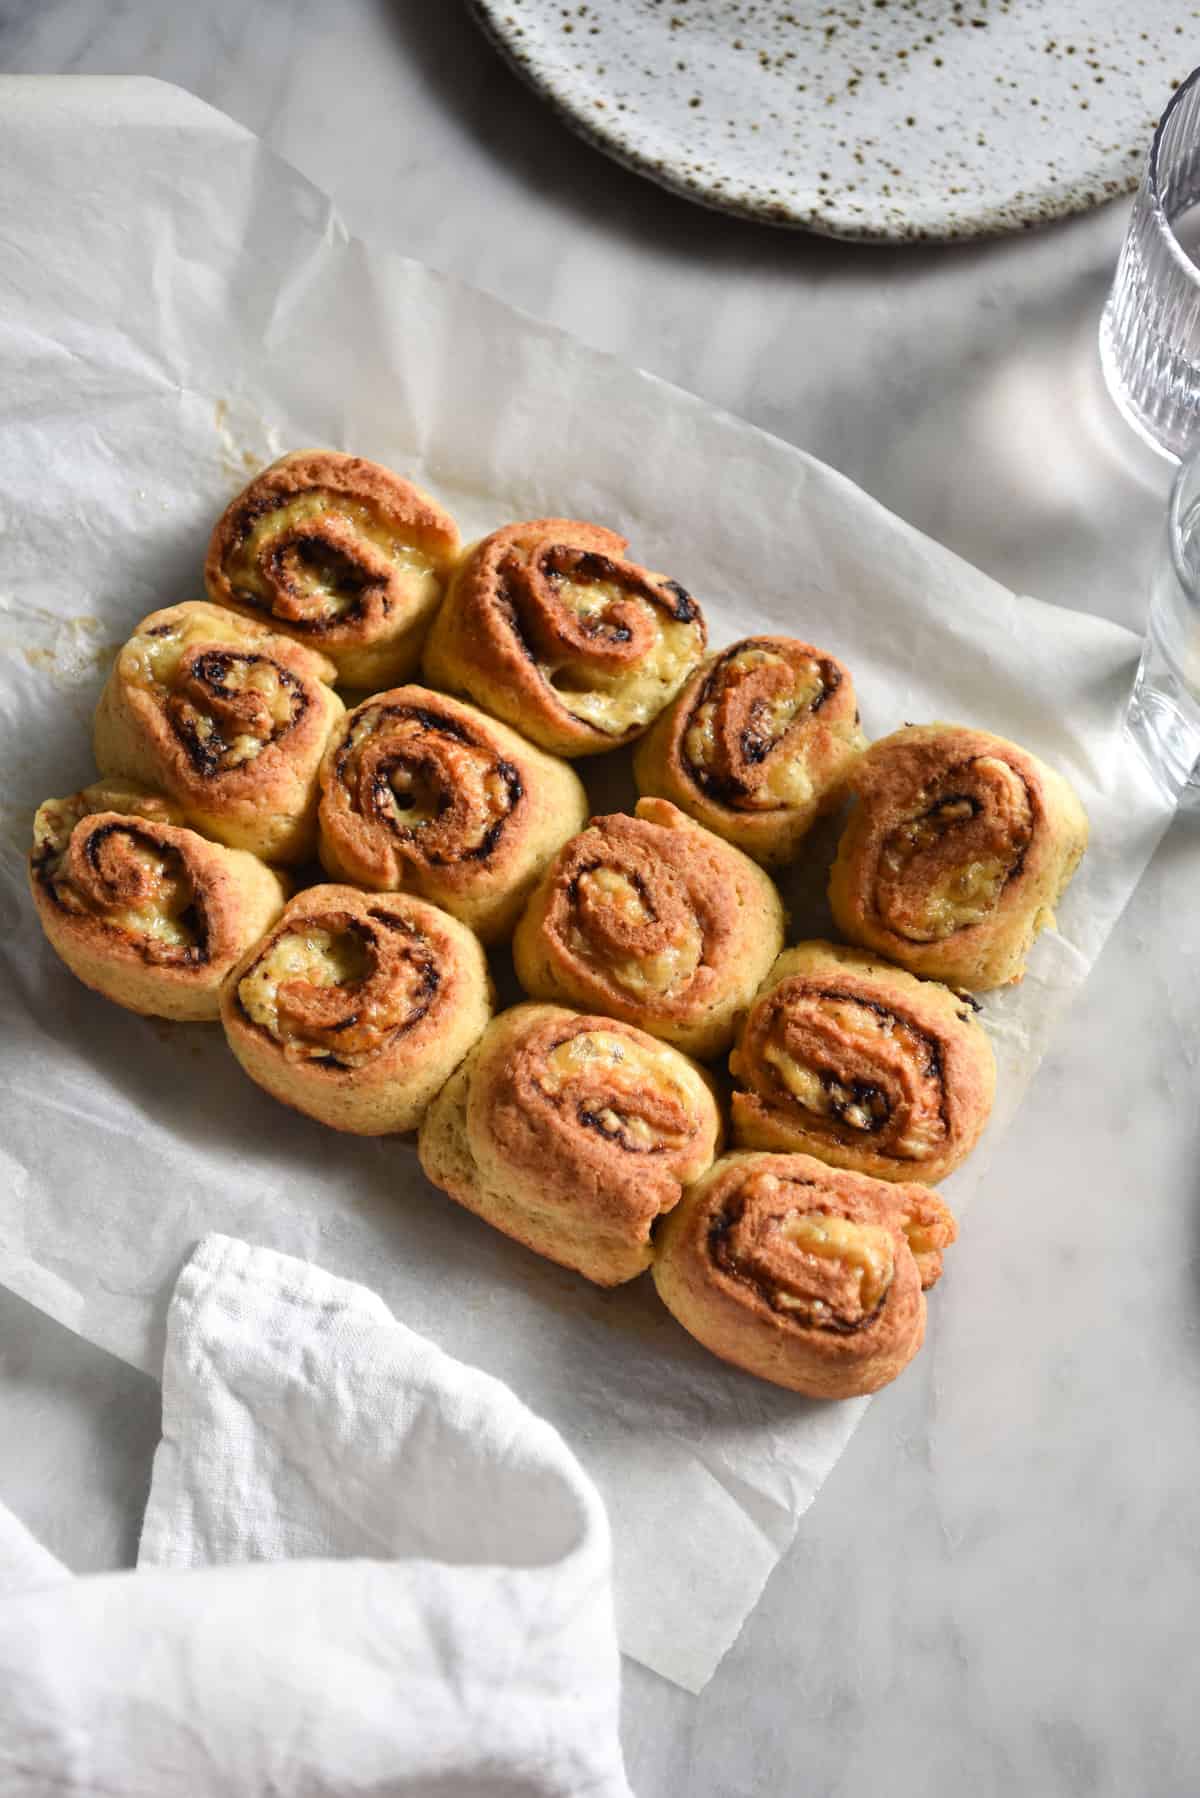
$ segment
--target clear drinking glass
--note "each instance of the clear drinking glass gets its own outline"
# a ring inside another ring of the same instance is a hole
[[[1200,268],[1194,258],[1200,255],[1200,72],[1197,68],[1174,94],[1160,120],[1152,143],[1100,329],[1100,356],[1110,394],[1125,417],[1153,448],[1179,459],[1200,436]]]
[[[1168,514],[1166,540],[1152,582],[1146,640],[1126,719],[1127,727],[1162,787],[1189,806],[1200,805],[1200,458],[1200,454],[1182,464],[1174,482]]]

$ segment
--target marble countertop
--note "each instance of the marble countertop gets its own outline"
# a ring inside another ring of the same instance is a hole
[[[1043,1069],[971,1213],[922,1358],[871,1409],[738,1642],[700,1700],[627,1665],[623,1727],[631,1781],[638,1794],[855,1793],[1177,1795],[1200,1784],[1200,1745],[1193,1722],[1193,1615],[1200,1592],[1198,1389],[1200,1385],[1200,925],[1195,902],[1200,820],[1181,820],[1169,835]],[[153,74],[183,84],[253,128],[334,197],[350,228],[459,275],[812,451],[1009,586],[1139,625],[1170,472],[1127,437],[1099,386],[1094,331],[1124,225],[1124,205],[1023,237],[958,249],[849,248],[709,215],[634,178],[576,140],[499,64],[456,3],[205,0],[138,8],[81,0],[19,0],[0,11],[0,70]],[[157,1390],[0,1291],[0,1498],[78,1570],[131,1563],[157,1429]]]

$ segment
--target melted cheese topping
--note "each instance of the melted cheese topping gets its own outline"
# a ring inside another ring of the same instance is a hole
[[[763,1057],[787,1091],[808,1113],[868,1132],[889,1120],[886,1109],[882,1117],[873,1111],[869,1096],[855,1097],[852,1086],[817,1071],[770,1042],[763,1049]],[[858,1040],[869,1057],[872,1045],[881,1037],[896,1037],[916,1057],[927,1052],[921,1040],[889,1014],[878,1013],[864,1006],[837,1000],[822,1001],[822,1012],[835,1019],[847,1035]],[[945,1126],[937,1100],[939,1092],[934,1076],[928,1077],[935,1082],[930,1096],[928,1087],[919,1086],[902,1135],[889,1147],[889,1153],[918,1160],[940,1146],[945,1138]]]
[[[331,931],[313,924],[280,934],[237,985],[241,1005],[251,1020],[280,1041],[285,1034],[278,1015],[278,988],[287,981],[299,980],[318,987],[341,986],[362,978],[368,965],[364,943],[351,931]]]
[[[96,911],[95,902],[84,898],[67,878],[65,864],[72,833],[82,819],[107,811],[169,824],[181,822],[178,810],[148,789],[115,779],[99,782],[67,798],[46,800],[36,814],[34,828],[34,855],[41,862],[43,876],[54,886],[59,904],[77,912]],[[184,856],[176,849],[159,849],[129,835],[119,844],[123,861],[132,860],[143,872],[146,891],[141,903],[105,908],[99,914],[104,921],[129,933],[180,948],[191,948],[198,940],[197,932],[182,920],[194,901],[194,888]]]
[[[388,778],[388,786],[397,803],[390,809],[407,829],[415,830],[434,821],[442,811],[441,795],[435,783],[421,770],[412,769],[401,764],[392,769]]]
[[[175,851],[157,851],[144,844],[130,841],[123,851],[144,869],[147,879],[147,894],[142,904],[111,908],[105,915],[109,922],[130,932],[178,947],[189,947],[196,941],[196,934],[180,919],[193,902],[193,887],[182,857]]]
[[[541,1082],[544,1090],[557,1093],[568,1080],[585,1070],[619,1071],[620,1084],[631,1084],[639,1080],[679,1087],[675,1075],[676,1057],[667,1047],[643,1043],[609,1031],[598,1030],[578,1033],[555,1047],[546,1057]]]
[[[294,689],[285,684],[284,671],[264,652],[261,628],[233,613],[205,606],[183,615],[163,634],[137,633],[124,648],[119,661],[122,677],[162,699],[177,686],[183,657],[198,644],[209,644],[219,652],[258,659],[227,661],[221,670],[220,691],[227,695],[254,691],[265,701],[271,725],[271,737],[286,729],[293,719]],[[221,770],[237,767],[259,756],[268,741],[249,731],[232,738],[220,751]],[[190,724],[201,744],[212,738],[216,728],[212,717],[190,695],[185,702]]]
[[[882,1117],[873,1112],[868,1097],[856,1098],[852,1088],[832,1077],[820,1075],[807,1066],[796,1061],[784,1051],[771,1046],[764,1050],[764,1059],[775,1071],[781,1082],[802,1108],[819,1117],[836,1117],[837,1121],[864,1131],[870,1131],[886,1120],[886,1110]]]
[[[177,808],[147,788],[115,778],[98,782],[67,798],[46,800],[36,813],[33,832],[35,853],[61,855],[66,848],[76,824],[84,817],[107,811],[172,824],[182,823],[182,815]]]
[[[273,662],[235,663],[230,665],[223,679],[223,690],[230,693],[253,691],[261,694],[266,703],[273,728],[272,735],[286,728],[291,721],[293,698],[292,691],[284,685],[279,668]],[[235,767],[256,757],[265,746],[264,741],[252,733],[244,733],[231,740],[221,759],[223,767]],[[208,726],[211,733],[212,722],[201,714],[198,720],[198,727]]]
[[[728,660],[722,670],[722,676],[764,667],[785,669],[792,684],[787,692],[764,698],[753,708],[754,727],[770,746],[748,798],[762,805],[802,806],[811,802],[815,788],[807,769],[805,746],[801,738],[785,753],[778,748],[798,717],[809,712],[823,690],[822,672],[816,659],[806,658],[797,669],[776,653],[759,647],[746,647]],[[719,676],[711,695],[694,710],[684,737],[684,750],[692,765],[702,771],[711,770],[716,756],[715,723],[721,696],[721,681]]]
[[[592,1108],[597,1121],[608,1134],[622,1137],[627,1145],[642,1150],[658,1146],[660,1139],[651,1125],[637,1112],[638,1095],[648,1087],[666,1088],[684,1101],[669,1052],[604,1031],[579,1032],[549,1052],[536,1081],[547,1097],[557,1098],[567,1085],[581,1077],[602,1089],[610,1103]]]
[[[609,734],[620,735],[649,723],[678,692],[696,660],[699,649],[696,621],[682,623],[617,583],[608,581],[581,582],[564,578],[555,585],[557,600],[586,621],[619,601],[641,604],[652,627],[652,643],[637,666],[609,674],[570,661],[562,664],[538,663],[543,675],[575,717]]]
[[[700,930],[694,925],[681,927],[675,938],[646,956],[606,958],[605,972],[618,984],[636,994],[651,992],[662,995],[691,980],[700,964],[703,948]],[[653,916],[634,882],[622,872],[604,866],[584,872],[579,879],[579,888],[635,926],[653,921]],[[572,947],[586,958],[593,952],[586,932],[572,928]]]
[[[920,907],[916,927],[935,938],[941,939],[984,921],[995,909],[1007,877],[1007,868],[997,857],[987,857],[947,871],[932,884]]]
[[[781,1047],[769,1043],[764,1049],[763,1058],[772,1068],[785,1088],[803,1108],[820,1117],[838,1116],[839,1120],[855,1128],[869,1130],[878,1122],[865,1102],[855,1102],[851,1089],[834,1079],[823,1077],[806,1064],[798,1061]],[[858,1039],[868,1050],[873,1040],[893,1033],[894,1020],[859,1005],[831,1000],[823,1002],[822,1009],[849,1035]]]
[[[937,941],[985,921],[997,906],[1012,867],[998,855],[987,855],[944,868],[930,880],[927,892],[919,896],[914,922],[917,930]],[[889,836],[882,861],[888,872],[902,879],[909,856],[935,851],[943,843],[952,848],[954,826],[968,822],[979,808],[968,797],[938,804],[927,814],[899,826]],[[1006,762],[993,757],[980,757],[975,764],[1012,793],[1021,793],[1019,778]]]
[[[556,582],[556,592],[561,603],[585,620],[595,617],[607,608],[631,597],[628,591],[616,582],[601,580],[586,582],[567,578]]]
[[[228,557],[226,570],[232,586],[269,604],[272,594],[259,566],[259,559],[274,537],[332,517],[350,526],[357,536],[377,548],[400,575],[411,575],[417,583],[437,582],[432,558],[398,528],[379,515],[373,507],[341,495],[315,488],[281,504],[258,519],[237,549]],[[341,617],[354,606],[359,594],[352,581],[347,587],[339,577],[338,548],[331,544],[328,559],[318,551],[297,553],[288,572],[291,581],[306,596],[318,602],[321,612],[333,620]]]
[[[904,1219],[902,1227],[911,1251],[915,1257],[931,1253],[945,1246],[946,1240],[944,1226],[940,1224],[940,1220],[930,1219],[923,1221],[912,1217]]]
[[[892,1235],[882,1226],[861,1224],[823,1213],[791,1213],[781,1224],[781,1234],[802,1254],[820,1260],[837,1260],[857,1276],[857,1299],[864,1316],[874,1311],[888,1290],[894,1275],[894,1256]],[[777,1294],[777,1303],[784,1309],[805,1310],[818,1314],[825,1308],[823,1301],[794,1297],[782,1291]]]
[[[179,616],[163,634],[136,633],[121,652],[120,667],[123,678],[142,687],[169,691],[174,684],[180,662],[187,651],[201,642],[239,651],[262,652],[262,630],[236,614],[205,605],[199,605]]]
[[[651,914],[636,884],[621,871],[603,865],[586,871],[580,877],[579,888],[593,892],[606,907],[621,914],[631,924],[641,924],[650,920]]]

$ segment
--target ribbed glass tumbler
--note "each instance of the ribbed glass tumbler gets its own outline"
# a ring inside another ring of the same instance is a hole
[[[1176,460],[1200,440],[1200,267],[1194,257],[1200,254],[1200,72],[1197,68],[1173,95],[1155,133],[1100,329],[1101,359],[1110,393],[1127,420],[1155,449]]]

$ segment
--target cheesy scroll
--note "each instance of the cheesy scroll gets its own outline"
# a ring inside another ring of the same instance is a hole
[[[32,894],[43,930],[58,955],[83,983],[131,1011],[186,1021],[217,1019],[221,981],[237,959],[279,916],[287,895],[282,877],[250,854],[211,843],[183,825],[179,809],[135,782],[102,781],[65,799],[47,800],[37,812],[29,871]]]
[[[749,858],[699,826],[666,800],[642,799],[632,817],[622,813],[596,818],[558,853],[535,890],[514,935],[513,952],[518,979],[534,998],[576,1005],[623,1019],[703,1060],[724,1051],[732,1040],[737,1014],[746,1007],[783,944],[783,905],[769,877]]]
[[[326,450],[303,450],[285,455],[259,474],[229,505],[212,532],[205,565],[206,589],[212,602],[235,609],[325,654],[336,665],[340,684],[371,691],[407,678],[417,668],[424,637],[459,551],[458,527],[448,513],[425,492],[385,467],[359,457]]]
[[[936,1193],[921,1185],[889,1185],[795,1154],[732,1153],[691,1188],[662,1226],[655,1249],[654,1278],[660,1296],[680,1324],[715,1355],[765,1380],[818,1399],[840,1399],[872,1393],[897,1378],[922,1346],[926,1320],[925,1290],[941,1276],[942,1250],[956,1239],[955,1219]]]
[[[574,770],[470,705],[412,684],[378,694],[357,707],[335,732],[321,769],[320,855],[329,875],[376,890],[412,890],[458,916],[490,944],[509,933],[533,885],[554,853],[582,825],[587,813],[587,797]]]
[[[782,953],[743,1020],[730,1067],[735,1083],[732,1106],[734,1140],[742,1147],[807,1153],[829,1163],[885,1180],[937,1182],[959,1166],[976,1144],[989,1116],[995,1089],[995,1060],[986,1034],[965,998],[932,981],[920,979],[857,950],[818,941],[799,945]]]
[[[1085,811],[1066,780],[1019,746],[986,732],[957,725],[907,726],[873,745],[853,771],[851,787],[855,800],[831,873],[829,895],[835,923],[846,937],[917,974],[979,992],[1019,980],[1036,935],[1054,922],[1054,910],[1084,854],[1089,834]]]
[[[634,767],[639,792],[669,799],[700,823],[768,867],[791,861],[815,820],[841,803],[848,773],[865,745],[852,678],[843,663],[809,644],[784,636],[744,638],[705,662],[635,748]]]
[[[571,758],[611,749],[636,739],[674,697],[703,654],[707,632],[698,603],[679,584],[626,559],[627,541],[607,529],[580,521],[550,518],[506,526],[467,549],[429,634],[422,666],[431,685],[463,694],[546,749]]]
[[[101,773],[139,781],[164,792],[197,830],[231,847],[246,849],[266,860],[297,864],[311,857],[316,847],[318,770],[332,728],[345,709],[331,687],[336,670],[323,656],[236,614],[204,602],[188,602],[149,614],[120,651],[98,703],[94,729],[94,754]]]
[[[706,1075],[678,1051],[619,1021],[548,1005],[526,1004],[500,1014],[431,1106],[420,1131],[419,1154],[427,1177],[453,1199],[531,1249],[608,1287],[641,1273],[651,1261],[651,1226],[710,1164],[720,1142],[720,1115]]]
[[[431,1099],[482,1033],[491,1014],[492,992],[483,950],[466,926],[426,902],[405,894],[365,894],[343,885],[309,887],[294,898],[275,927],[243,957],[224,982],[220,1014],[231,1049],[249,1076],[277,1099],[335,1129],[363,1136],[408,1131],[418,1125]]]

